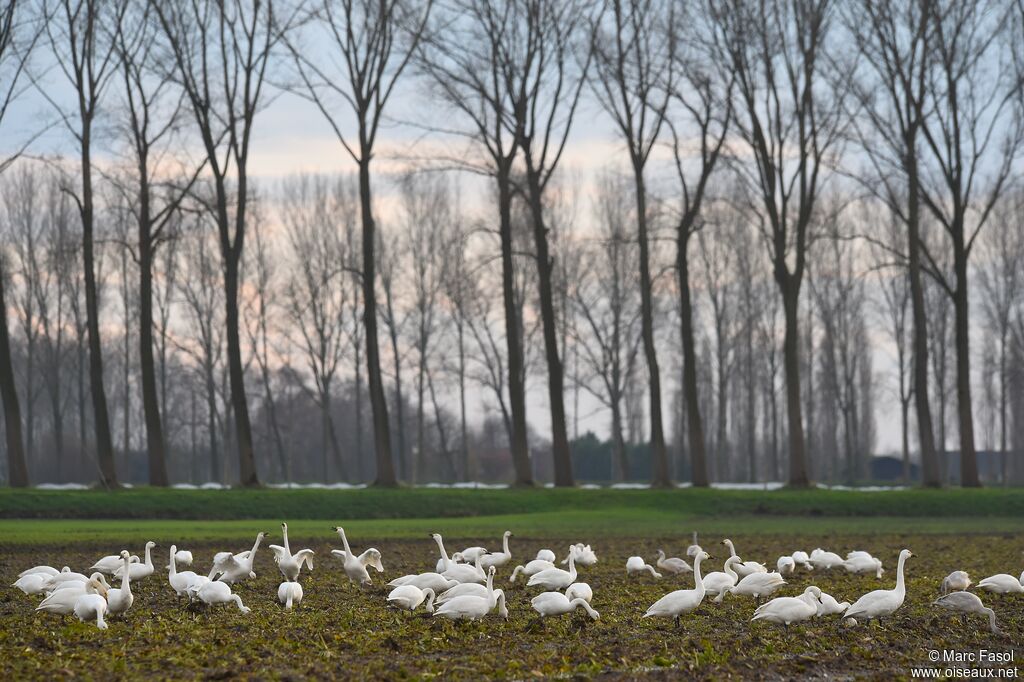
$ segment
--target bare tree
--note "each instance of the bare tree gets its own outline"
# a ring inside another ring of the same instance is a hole
[[[394,486],[396,482],[392,458],[387,408],[382,380],[377,330],[375,250],[378,241],[373,210],[370,166],[378,133],[389,99],[424,34],[433,0],[411,4],[403,0],[348,0],[337,7],[329,0],[318,0],[311,6],[309,20],[318,31],[319,39],[328,43],[331,56],[325,61],[292,43],[292,53],[307,94],[324,116],[347,153],[358,166],[362,229],[362,295],[364,307],[363,319],[366,333],[368,373],[377,464],[376,485]],[[344,119],[339,109],[357,119],[357,144],[344,129]]]

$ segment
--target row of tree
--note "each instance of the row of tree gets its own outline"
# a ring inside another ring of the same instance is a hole
[[[894,347],[906,476],[913,434],[925,486],[946,481],[947,405],[955,405],[961,483],[979,485],[970,329],[982,321],[984,417],[999,433],[1003,481],[1009,478],[1010,429],[1023,428],[1013,369],[1022,347],[1020,178],[1024,8],[1010,0],[888,3],[865,0],[713,0],[687,5],[661,0],[486,0],[330,2],[4,0],[0,30],[3,113],[30,85],[47,100],[76,154],[39,163],[13,163],[34,142],[30,137],[4,164],[4,253],[0,363],[10,484],[24,486],[37,451],[36,399],[49,396],[56,463],[63,465],[65,416],[74,402],[79,445],[107,487],[119,484],[114,419],[123,427],[122,460],[134,449],[140,404],[147,481],[166,486],[170,451],[191,448],[190,470],[257,486],[258,473],[377,482],[472,478],[501,447],[490,428],[471,434],[466,396],[483,395],[499,417],[516,485],[550,475],[557,486],[575,483],[569,419],[580,420],[580,394],[591,395],[609,411],[617,477],[629,477],[628,441],[646,440],[653,485],[689,475],[696,486],[727,478],[785,478],[792,485],[866,478],[874,431],[873,348]],[[356,169],[353,177],[298,176],[258,193],[249,169],[259,112],[279,93],[302,97],[320,112]],[[611,170],[587,179],[595,188],[584,193],[562,166],[581,110],[602,110],[628,160],[626,177]],[[442,144],[405,154],[411,171],[384,180],[372,167],[382,126],[394,118]],[[532,459],[526,407],[531,377],[546,387],[550,457]],[[461,199],[467,173],[488,188],[473,216]],[[120,357],[120,408],[111,411],[107,390],[111,356]],[[673,407],[663,406],[665,371],[679,380]],[[363,397],[368,405],[370,461],[363,457]],[[75,95],[70,107],[50,92],[53,78]],[[303,406],[315,406],[320,428],[304,430]],[[296,457],[302,443],[322,457]]]

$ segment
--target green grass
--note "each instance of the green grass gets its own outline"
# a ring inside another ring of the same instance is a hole
[[[670,513],[682,516],[756,516],[841,517],[885,516],[928,518],[995,516],[1024,518],[1024,489],[960,489],[875,492],[811,490],[741,491],[686,489],[669,490],[553,489],[461,490],[446,489],[284,490],[275,489],[198,491],[146,488],[113,491],[78,491],[0,490],[0,518],[202,519],[213,520],[281,518],[354,520],[455,518],[618,509],[643,510],[657,514]]]

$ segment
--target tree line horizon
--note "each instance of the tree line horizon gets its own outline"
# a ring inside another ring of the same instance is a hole
[[[20,137],[0,164],[0,379],[8,485],[23,488],[45,469],[117,487],[124,470],[143,471],[150,486],[204,477],[256,487],[269,478],[365,481],[379,486],[489,478],[572,487],[581,466],[580,405],[588,401],[608,415],[610,480],[645,476],[655,488],[687,475],[698,488],[720,480],[783,480],[790,486],[866,480],[882,392],[899,408],[903,478],[909,482],[913,441],[924,487],[948,484],[950,451],[958,452],[960,485],[980,486],[978,439],[999,455],[993,481],[1020,480],[1024,434],[1024,5],[1019,0],[878,2],[870,0],[478,0],[0,0],[0,121],[30,91],[44,102],[53,119]],[[283,95],[303,101],[325,121],[352,173],[294,174],[269,187],[250,173],[254,138],[268,103]],[[583,116],[592,112],[609,125],[618,156],[580,180],[564,158]],[[397,123],[429,141],[397,171],[380,171],[381,132]],[[530,381],[542,388],[550,431],[536,434],[526,417]],[[42,159],[33,147],[55,130],[75,153]],[[884,347],[895,369],[881,383],[872,363]],[[395,118],[400,96],[419,113],[413,121]],[[483,198],[468,209],[463,194],[473,182]],[[470,399],[484,415],[479,429],[469,424]]]

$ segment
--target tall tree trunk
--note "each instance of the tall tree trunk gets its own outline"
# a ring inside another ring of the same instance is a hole
[[[521,332],[515,297],[511,204],[510,162],[497,169],[497,182],[499,201],[503,304],[504,308],[509,380],[509,397],[511,416],[511,454],[514,466],[516,486],[533,486],[533,477],[527,438],[525,387],[525,366]]]
[[[465,350],[464,327],[460,319],[458,326],[458,378],[460,425],[460,449],[463,467],[463,477],[464,481],[474,480],[475,471],[471,471],[470,455],[468,437],[466,389],[466,355]]]
[[[618,473],[618,480],[624,482],[629,480],[629,465],[623,433],[622,420],[621,396],[617,394],[612,397],[612,436],[615,462]]]
[[[208,416],[207,415],[208,426],[211,482],[222,482],[217,437],[218,436],[215,380],[212,366],[208,361],[204,371],[205,379]]]
[[[961,244],[956,246],[954,262],[957,284],[954,294],[955,322],[955,340],[957,363],[957,404],[959,424],[961,481],[962,487],[981,487],[975,446],[971,391],[969,334],[969,303],[967,283],[967,257]]]
[[[10,487],[27,487],[29,483],[27,465],[23,446],[20,407],[12,363],[5,293],[6,285],[6,275],[0,270],[0,394],[3,402],[8,469],[8,479]]]
[[[780,283],[782,290],[785,318],[784,353],[784,365],[786,393],[787,418],[790,447],[790,466],[788,484],[792,487],[808,487],[810,483],[806,466],[805,440],[803,431],[799,360],[799,280],[790,275],[781,278]]]
[[[695,337],[692,318],[692,306],[688,267],[688,234],[681,234],[677,239],[676,266],[680,299],[680,314],[681,338],[683,349],[683,381],[684,401],[686,409],[688,446],[691,460],[692,482],[695,487],[709,487],[709,481],[705,442],[700,408],[696,364]]]
[[[375,224],[372,212],[372,201],[369,166],[370,158],[369,150],[364,143],[359,168],[359,183],[361,210],[363,259],[362,268],[362,292],[364,303],[363,323],[366,334],[367,371],[369,383],[377,471],[374,485],[388,487],[397,486],[392,455],[388,413],[381,371],[378,341],[375,284],[376,275],[375,248]]]
[[[140,296],[139,317],[140,321],[139,344],[144,416],[147,442],[149,481],[150,486],[168,486],[165,443],[162,426],[160,405],[158,400],[153,341],[153,282],[152,273],[153,259],[152,240],[149,233],[150,220],[147,195],[149,191],[144,188],[141,193],[139,236]]]
[[[235,253],[226,254],[225,273],[225,284],[227,343],[230,394],[235,431],[235,437],[239,467],[239,479],[243,487],[258,487],[259,483],[256,467],[247,397],[244,384],[244,371],[241,358],[241,347],[239,329],[240,324],[238,303],[239,281],[239,258]]]

